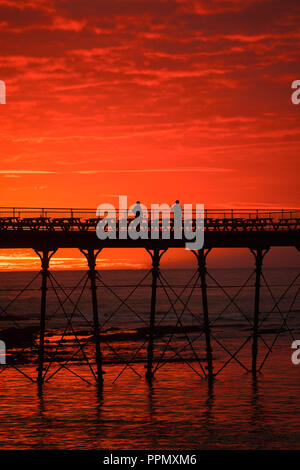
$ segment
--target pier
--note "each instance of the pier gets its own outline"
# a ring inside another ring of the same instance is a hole
[[[35,381],[41,386],[63,370],[78,375],[72,368],[74,354],[68,360],[57,362],[57,350],[49,350],[46,343],[49,289],[55,293],[66,321],[66,328],[74,334],[83,361],[88,367],[93,378],[101,389],[105,378],[103,368],[109,367],[103,349],[104,342],[115,357],[115,363],[122,364],[121,374],[128,369],[139,375],[134,368],[137,353],[129,360],[124,360],[117,349],[105,338],[103,327],[103,313],[99,296],[99,287],[106,287],[119,301],[121,306],[126,306],[130,312],[139,318],[139,313],[130,306],[130,297],[140,285],[131,286],[131,294],[123,298],[116,286],[106,285],[96,267],[96,263],[105,248],[129,248],[133,250],[143,247],[150,256],[151,268],[144,278],[149,280],[149,306],[147,320],[144,319],[145,373],[147,380],[151,381],[164,363],[170,360],[181,362],[202,378],[211,381],[233,361],[237,362],[244,370],[256,376],[264,366],[281,333],[288,332],[293,339],[293,333],[288,324],[289,313],[297,311],[298,287],[288,312],[281,309],[280,302],[291,289],[297,287],[300,272],[286,288],[280,300],[273,298],[273,308],[280,316],[280,324],[270,345],[264,338],[263,325],[268,316],[261,309],[262,284],[273,295],[264,275],[263,268],[265,258],[273,247],[291,247],[295,249],[295,256],[299,256],[300,244],[300,210],[232,210],[205,210],[204,229],[204,247],[190,252],[195,261],[195,270],[192,277],[179,294],[168,281],[161,269],[161,259],[170,248],[185,249],[186,240],[174,238],[174,220],[170,220],[170,239],[163,238],[163,225],[159,225],[159,235],[157,239],[146,238],[134,240],[121,238],[101,240],[96,236],[96,227],[99,219],[95,214],[95,210],[74,208],[20,208],[1,207],[0,212],[0,248],[7,250],[31,249],[40,260],[41,270],[34,277],[33,281],[40,280],[40,306],[38,331],[35,336],[32,351],[36,351],[36,377],[29,376],[21,362],[8,360],[7,364],[0,365],[0,375],[11,366],[30,380]],[[252,307],[251,318],[237,305],[236,296],[232,294],[210,274],[208,266],[209,254],[216,248],[230,249],[243,248],[249,249],[253,256],[252,274],[238,292],[251,284],[253,288],[253,297],[248,299]],[[51,270],[51,258],[62,248],[78,249],[86,261],[87,270],[80,285],[75,287],[82,293],[89,288],[92,316],[88,326],[91,334],[84,341],[80,339],[73,322],[74,313],[78,313],[85,318],[85,313],[80,310],[78,301],[71,299],[75,289],[68,290],[58,282]],[[211,317],[208,289],[208,280],[215,282],[215,287],[223,291],[229,305],[234,306],[248,322],[249,334],[239,350],[233,351],[219,341],[214,334],[214,322]],[[168,298],[171,312],[177,320],[167,339],[160,337],[157,316],[157,289],[163,290]],[[193,357],[187,360],[182,351],[172,347],[172,337],[178,330],[185,338],[184,350],[188,346]],[[188,311],[198,322],[197,335],[191,338],[188,329],[183,324],[183,315]],[[10,308],[14,301],[13,297],[7,306],[0,304],[0,317],[12,322],[12,327],[18,328],[18,323],[10,312]],[[238,355],[246,344],[251,344],[251,367],[245,365]],[[223,349],[226,358],[219,367],[215,368],[214,343]],[[201,298],[196,312],[190,309],[189,302],[196,291]],[[30,291],[30,283],[16,293],[15,299]],[[200,357],[194,345],[203,340],[203,356]],[[159,351],[159,357],[155,358],[156,343],[158,336],[163,344]],[[71,315],[66,311],[65,304],[67,300],[74,306]],[[260,344],[264,345],[266,353],[259,358]],[[187,299],[183,294],[188,288],[191,293]],[[117,232],[119,228],[119,213],[117,213]],[[93,357],[89,356],[91,344],[93,348]],[[65,329],[61,342],[67,337]],[[145,230],[151,231],[150,222]],[[89,353],[85,352],[88,343]],[[193,218],[191,226],[196,224]]]

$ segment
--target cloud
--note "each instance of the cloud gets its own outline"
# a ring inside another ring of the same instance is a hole
[[[15,271],[16,269],[22,271],[37,269],[40,267],[40,260],[38,256],[33,256],[29,250],[15,250],[14,252],[6,250],[1,250],[0,257],[0,271]],[[56,255],[51,259],[50,268],[58,270],[87,270],[87,263],[85,258],[81,256],[77,256],[70,257]],[[100,269],[142,269],[146,267],[145,265],[139,262],[131,262],[131,260],[126,258],[119,258],[117,261],[109,258],[98,258],[97,263],[97,267]]]
[[[7,175],[5,176],[12,174],[12,175],[31,174],[52,174],[56,173],[55,171],[39,170],[0,170],[0,174]]]
[[[181,190],[191,201],[201,191],[208,202],[221,203],[225,194],[229,201],[273,201],[280,185],[283,203],[290,204],[299,197],[297,173],[300,143],[299,122],[299,109],[290,102],[291,81],[299,78],[299,29],[300,9],[298,0],[243,0],[120,0],[83,2],[79,0],[1,0],[0,5],[0,43],[4,45],[0,59],[1,77],[7,84],[7,106],[1,108],[1,191],[10,204],[12,178],[21,177],[30,181],[22,193],[22,202],[31,205],[36,201],[35,178],[39,174],[39,186],[48,186],[48,190],[41,193],[48,204],[93,204],[98,196],[95,180],[101,175],[101,194],[117,194],[122,190],[145,192],[145,198],[157,192],[166,200],[166,194]],[[132,185],[135,172],[139,174],[139,188]],[[173,181],[179,176],[182,185],[178,187]]]
[[[106,169],[84,170],[80,170],[73,172],[80,174],[86,174],[111,173],[166,173],[170,173],[175,172],[175,173],[198,172],[211,173],[220,172],[229,172],[233,171],[232,169],[224,168],[195,167],[187,168],[174,168],[171,167],[167,168],[152,168],[144,169],[140,168],[136,169]]]
[[[13,191],[27,191],[33,189],[31,190],[38,191],[42,191],[48,188],[48,186],[46,185],[40,185],[38,186],[34,185],[36,186],[24,187],[16,187],[8,188],[8,190]]]

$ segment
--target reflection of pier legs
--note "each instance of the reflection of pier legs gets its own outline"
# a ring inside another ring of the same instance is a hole
[[[260,285],[262,270],[262,266],[264,257],[270,249],[267,248],[265,249],[259,248],[255,250],[251,248],[251,251],[255,258],[256,269],[255,271],[256,275],[255,286],[254,312],[253,323],[253,329],[252,352],[252,374],[256,376],[257,370],[258,343],[259,331],[259,318],[260,296],[260,289],[261,285]]]
[[[88,262],[89,271],[89,275],[91,290],[92,303],[93,313],[93,319],[94,337],[96,357],[97,376],[99,388],[102,388],[103,382],[102,356],[101,350],[100,339],[100,330],[99,325],[98,306],[97,291],[96,278],[96,261],[97,257],[101,250],[87,249],[89,250],[80,250],[85,256]]]
[[[45,354],[44,346],[45,336],[46,314],[47,286],[47,283],[49,275],[49,265],[51,258],[57,250],[35,250],[41,260],[41,264],[42,268],[41,273],[42,277],[41,296],[40,326],[39,344],[38,359],[38,374],[37,381],[39,385],[42,385],[44,378],[43,374],[44,360],[44,352]]]
[[[198,270],[201,283],[202,302],[203,314],[203,321],[205,338],[206,346],[206,357],[207,363],[208,379],[212,380],[214,376],[213,371],[213,360],[211,342],[211,334],[209,318],[208,309],[207,289],[206,276],[207,271],[206,266],[206,258],[210,250],[203,250],[193,251],[197,259],[198,263]]]
[[[152,259],[152,280],[151,301],[150,316],[149,331],[149,335],[147,355],[146,378],[151,381],[153,377],[153,373],[152,369],[153,365],[153,353],[154,343],[155,325],[156,303],[157,286],[157,282],[159,275],[159,268],[160,260],[162,256],[166,250],[163,250],[160,254],[160,250],[154,248],[153,253],[149,250],[147,250],[150,255]]]

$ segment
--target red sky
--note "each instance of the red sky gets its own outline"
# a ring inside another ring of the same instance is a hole
[[[0,78],[7,84],[7,105],[0,105],[1,133],[0,197],[2,206],[23,206],[96,207],[103,202],[116,202],[116,195],[128,195],[130,204],[138,199],[149,205],[153,202],[172,202],[177,198],[186,203],[203,203],[208,207],[299,207],[299,189],[300,107],[291,103],[291,82],[300,78],[299,53],[300,25],[300,5],[298,0],[227,0],[206,1],[190,0],[67,0],[0,0]]]

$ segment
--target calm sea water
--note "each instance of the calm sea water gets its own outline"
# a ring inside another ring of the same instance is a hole
[[[254,279],[238,292],[252,272],[245,269],[216,269],[210,271],[208,294],[215,372],[219,372],[212,387],[202,376],[205,363],[205,346],[202,328],[201,294],[198,283],[184,288],[192,275],[192,271],[162,271],[164,279],[158,290],[156,323],[159,327],[155,341],[154,364],[159,366],[151,387],[144,378],[147,343],[146,328],[149,322],[150,290],[150,276],[134,291],[134,287],[147,273],[143,271],[107,271],[101,274],[98,293],[105,375],[103,393],[99,394],[86,359],[95,370],[93,343],[89,341],[92,331],[92,316],[89,287],[83,290],[85,279],[71,295],[72,288],[84,277],[84,272],[56,272],[48,291],[46,354],[47,381],[42,392],[26,376],[36,378],[36,349],[38,342],[38,332],[40,300],[40,278],[35,279],[27,290],[14,301],[16,295],[37,273],[0,273],[0,306],[8,309],[0,315],[0,337],[7,341],[8,363],[19,368],[7,367],[0,375],[0,440],[2,449],[258,449],[300,449],[300,367],[291,363],[291,344],[293,339],[300,339],[300,319],[299,282],[286,289],[298,273],[296,269],[265,269],[266,284],[262,289],[261,318],[266,320],[260,325],[259,364],[263,362],[272,343],[273,348],[256,380],[245,370],[251,367],[251,326],[253,310]],[[215,281],[226,287],[224,292]],[[72,328],[67,322],[72,316]],[[284,332],[277,335],[280,326]]]

